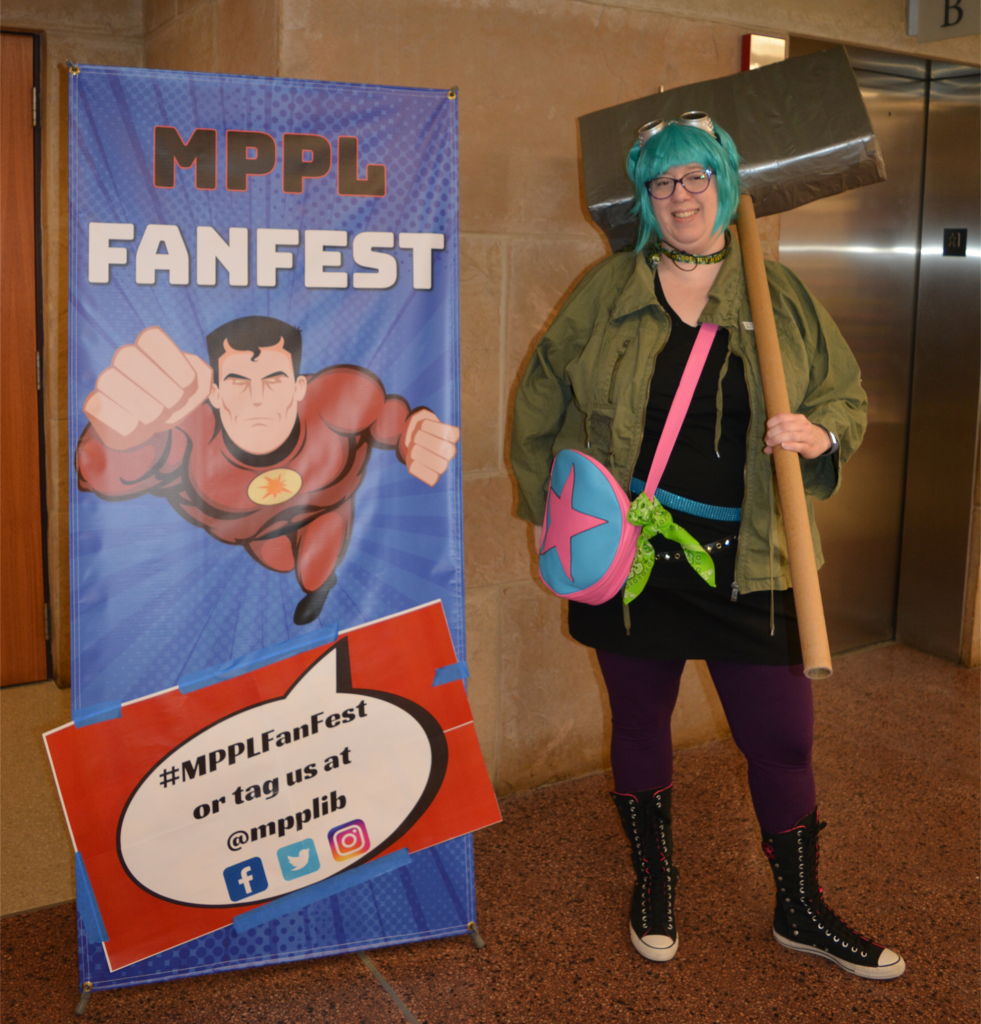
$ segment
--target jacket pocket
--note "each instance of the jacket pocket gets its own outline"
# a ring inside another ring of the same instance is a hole
[[[613,421],[616,410],[615,405],[594,405],[586,419],[586,442],[591,454],[600,461],[606,462],[613,452]]]

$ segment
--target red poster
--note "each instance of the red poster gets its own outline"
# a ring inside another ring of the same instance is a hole
[[[418,851],[501,820],[484,764],[462,680],[434,686],[436,671],[457,661],[441,604],[437,602],[343,633],[334,641],[185,695],[175,688],[124,704],[121,717],[81,727],[69,724],[44,735],[75,849],[81,854],[109,937],[104,946],[111,971],[226,926],[247,909],[319,883],[395,850]]]

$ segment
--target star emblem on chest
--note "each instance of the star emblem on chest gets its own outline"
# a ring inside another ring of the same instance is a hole
[[[298,493],[302,486],[302,477],[296,471],[286,468],[279,468],[265,471],[253,478],[248,487],[247,492],[248,498],[255,504],[262,506],[276,505],[284,502]]]

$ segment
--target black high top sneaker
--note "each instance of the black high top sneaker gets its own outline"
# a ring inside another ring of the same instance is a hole
[[[629,919],[631,942],[641,956],[654,961],[669,961],[676,955],[679,945],[674,918],[674,896],[678,873],[671,860],[673,849],[671,826],[671,787],[658,791],[650,790],[638,793],[611,793],[629,841],[636,880]]]
[[[818,834],[827,824],[818,821],[817,808],[802,818],[793,829],[780,833],[763,833],[762,848],[769,860],[777,890],[772,936],[784,947],[826,958],[851,974],[867,979],[886,980],[898,977],[904,973],[906,965],[900,954],[856,933],[825,903],[823,891],[818,882]]]

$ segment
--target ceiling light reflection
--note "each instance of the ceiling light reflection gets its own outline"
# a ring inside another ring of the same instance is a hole
[[[779,242],[779,250],[781,254],[806,254],[827,253],[853,255],[885,255],[916,256],[918,251],[915,246],[894,246],[880,247],[864,245],[804,245],[786,244]],[[943,245],[922,246],[920,251],[923,256],[943,256]],[[967,247],[966,256],[973,258],[981,258],[981,247]]]

